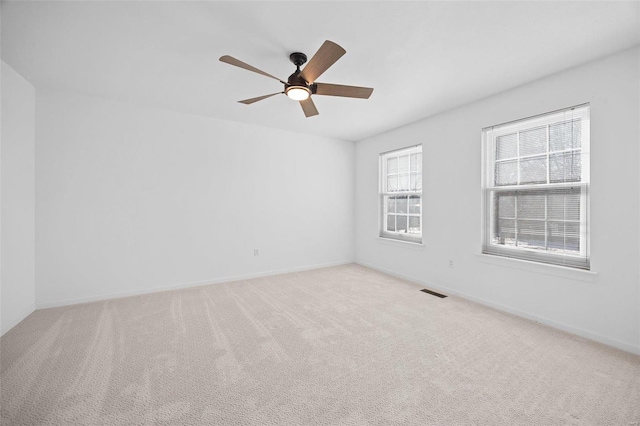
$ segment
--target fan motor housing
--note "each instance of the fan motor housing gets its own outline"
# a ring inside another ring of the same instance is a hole
[[[309,85],[307,81],[303,79],[300,75],[300,71],[296,70],[294,73],[289,76],[288,81],[285,86],[284,90],[286,94],[290,88],[301,88],[309,92],[309,96],[310,95],[315,93],[315,85]]]
[[[308,86],[308,83],[299,75],[300,71],[295,72],[289,76],[288,81],[288,85],[291,86]]]

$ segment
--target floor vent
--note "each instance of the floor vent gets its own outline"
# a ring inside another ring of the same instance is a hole
[[[421,292],[424,292],[440,298],[446,298],[447,296],[427,289],[422,289]]]

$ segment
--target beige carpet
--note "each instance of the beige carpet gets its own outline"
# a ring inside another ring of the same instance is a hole
[[[1,412],[3,425],[51,424],[66,425],[164,424],[269,425],[343,424],[348,425],[432,424],[445,425],[637,425],[640,420],[640,357],[452,297],[441,299],[418,291],[420,287],[356,265],[338,267],[37,311],[1,338]]]

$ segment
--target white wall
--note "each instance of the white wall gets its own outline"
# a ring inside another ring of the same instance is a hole
[[[141,293],[168,286],[188,285],[345,262],[354,261],[354,143],[266,128],[47,90],[38,90],[36,97],[36,196],[38,203],[36,214],[36,296],[38,307],[97,299],[103,296]],[[254,248],[261,254],[254,258]]]
[[[35,88],[3,61],[1,67],[2,76],[1,85],[1,139],[0,168],[1,172],[0,185],[1,209],[1,260],[0,280],[2,284],[0,292],[0,334],[3,334],[28,315],[35,309],[34,271],[34,210],[35,206],[34,171],[34,146]]]
[[[639,49],[633,49],[517,88],[357,143],[356,149],[356,258],[359,263],[397,274],[453,294],[457,294],[640,354],[640,281],[638,266],[639,252],[639,88]],[[481,128],[574,105],[591,102],[591,235],[592,273],[480,255],[481,199]],[[418,143],[423,143],[424,167],[424,248],[378,240],[378,153]],[[449,268],[449,259],[454,261],[454,268]]]

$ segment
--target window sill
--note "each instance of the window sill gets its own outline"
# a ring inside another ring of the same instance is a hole
[[[417,250],[423,250],[425,246],[424,243],[420,243],[408,241],[400,240],[389,238],[377,236],[376,238],[379,242],[393,246],[407,248]]]
[[[490,264],[512,268],[551,276],[588,282],[595,282],[598,276],[598,272],[556,265],[548,264],[525,260],[481,253],[477,253],[476,258],[483,263]]]

